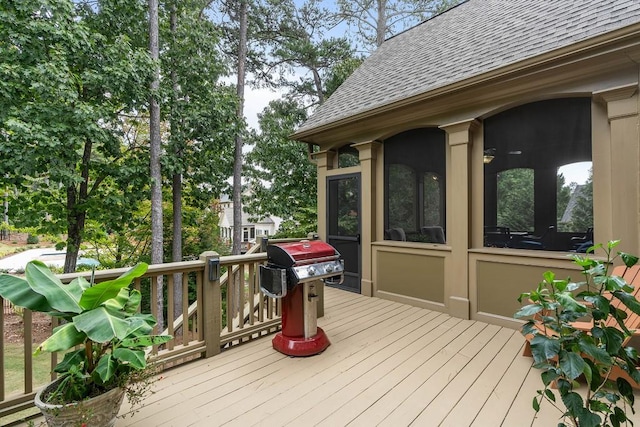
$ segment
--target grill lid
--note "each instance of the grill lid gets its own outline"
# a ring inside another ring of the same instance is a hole
[[[320,240],[304,240],[299,242],[294,242],[271,244],[267,246],[267,255],[269,263],[275,264],[287,268],[297,265],[301,265],[319,262],[322,260],[336,259],[339,255],[335,249],[330,245]]]

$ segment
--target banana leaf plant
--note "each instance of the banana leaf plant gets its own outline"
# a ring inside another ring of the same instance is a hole
[[[156,320],[152,315],[138,313],[142,295],[138,290],[129,288],[132,281],[146,273],[147,265],[142,262],[115,279],[95,284],[80,277],[65,285],[41,261],[30,261],[25,268],[25,278],[4,274],[0,275],[0,296],[16,306],[43,313],[61,320],[61,324],[54,329],[52,335],[37,347],[35,354],[42,352],[64,352],[64,358],[53,370],[60,375],[57,389],[46,398],[49,402],[58,404],[79,401],[89,397],[93,397],[116,387],[125,388],[147,368],[146,349],[153,345],[159,345],[171,340],[171,335],[152,335]]]

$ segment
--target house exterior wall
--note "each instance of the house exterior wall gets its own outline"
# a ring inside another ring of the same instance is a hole
[[[521,67],[492,73],[492,78],[479,79],[413,102],[399,103],[356,122],[322,130],[312,137],[322,150],[315,155],[318,166],[318,207],[320,236],[326,239],[326,176],[360,172],[362,179],[362,293],[443,311],[460,318],[470,318],[515,327],[519,324],[511,317],[519,305],[516,297],[537,285],[545,271],[552,269],[562,277],[570,276],[579,281],[579,272],[566,252],[548,252],[483,247],[484,209],[483,120],[499,112],[521,105],[554,98],[587,97],[591,99],[591,120],[595,243],[621,238],[620,250],[640,254],[640,153],[639,112],[640,38],[601,43],[596,40],[555,57],[544,56]],[[384,138],[418,127],[438,127],[447,133],[446,168],[447,243],[442,244],[384,241]],[[360,150],[360,166],[338,169],[336,150],[349,143]]]

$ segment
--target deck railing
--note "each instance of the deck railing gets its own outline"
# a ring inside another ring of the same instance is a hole
[[[269,298],[260,291],[258,280],[259,264],[266,262],[266,254],[261,252],[259,243],[244,255],[219,257],[215,252],[204,252],[198,260],[154,265],[150,265],[145,275],[135,281],[134,286],[143,293],[143,311],[149,311],[157,317],[158,313],[156,298],[158,286],[162,286],[167,308],[164,312],[166,328],[162,332],[174,335],[173,339],[160,348],[154,347],[148,356],[161,368],[175,366],[199,358],[213,356],[228,348],[276,331],[280,326],[281,305],[279,300]],[[22,343],[8,342],[5,330],[5,321],[13,316],[0,311],[0,398],[0,418],[33,406],[33,399],[38,388],[50,380],[52,369],[58,361],[56,354],[33,357],[34,343],[33,313],[28,310],[20,310]],[[96,283],[117,277],[128,269],[113,269],[95,272],[94,279]],[[89,272],[58,275],[65,284],[77,276],[90,277]]]

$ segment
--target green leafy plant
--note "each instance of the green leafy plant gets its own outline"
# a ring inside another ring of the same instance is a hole
[[[153,315],[138,313],[141,300],[140,291],[128,288],[132,281],[146,272],[148,265],[140,263],[115,279],[95,284],[80,277],[65,285],[41,261],[31,261],[26,265],[25,278],[4,274],[0,275],[0,296],[10,301],[13,305],[44,313],[61,320],[61,325],[55,328],[52,335],[38,346],[35,353],[46,352],[64,352],[64,358],[53,370],[60,375],[59,386],[45,398],[51,403],[59,404],[82,400],[88,397],[93,397],[116,387],[127,389],[147,368],[146,350],[149,346],[162,344],[173,338],[168,335],[152,335],[156,321]]]
[[[594,259],[590,256],[573,255],[573,261],[582,268],[583,281],[577,282],[557,278],[553,272],[546,272],[535,290],[520,295],[519,300],[529,302],[515,314],[515,318],[528,318],[521,331],[529,341],[535,367],[541,370],[541,377],[544,388],[538,391],[533,400],[533,408],[537,413],[543,400],[549,402],[562,412],[562,419],[580,427],[610,426],[614,427],[631,423],[626,416],[628,408],[633,412],[634,396],[631,384],[624,376],[617,377],[616,372],[625,373],[636,382],[640,384],[640,372],[635,368],[638,357],[635,348],[623,345],[632,334],[625,323],[627,310],[640,315],[640,304],[632,293],[633,289],[622,276],[614,275],[610,270],[613,262],[620,258],[625,266],[625,272],[638,263],[638,257],[622,252],[613,253],[620,241],[611,241],[605,246],[597,244],[588,251],[603,249],[606,255],[603,260]],[[577,392],[580,376],[586,383],[586,398]],[[556,401],[552,387],[556,387],[562,403]],[[566,426],[563,421],[557,426]]]

